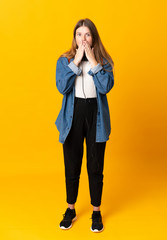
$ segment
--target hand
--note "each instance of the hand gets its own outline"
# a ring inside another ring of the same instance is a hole
[[[92,67],[96,66],[98,64],[95,58],[94,53],[94,48],[91,49],[91,48],[88,42],[86,41],[83,42],[85,48],[85,52],[86,56]]]
[[[73,63],[74,61],[74,65],[75,64],[78,66],[82,59],[84,52],[84,45],[81,43],[78,48],[77,50],[76,48],[76,53]]]

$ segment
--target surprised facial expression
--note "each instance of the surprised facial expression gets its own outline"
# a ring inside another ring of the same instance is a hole
[[[78,46],[82,43],[84,44],[86,41],[91,47],[92,45],[92,35],[88,27],[84,26],[82,26],[78,28],[77,27],[76,34],[75,38],[77,46],[80,47]]]

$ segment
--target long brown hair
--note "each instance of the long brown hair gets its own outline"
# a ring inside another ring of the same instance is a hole
[[[79,27],[84,26],[88,27],[92,35],[92,47],[94,47],[94,54],[97,62],[101,64],[103,66],[107,64],[109,62],[111,66],[112,66],[112,70],[110,71],[113,71],[114,67],[114,63],[111,57],[107,51],[106,50],[101,41],[99,34],[95,25],[90,19],[86,18],[78,21],[73,31],[73,37],[72,44],[71,48],[60,56],[61,57],[67,57],[68,59],[69,60],[75,56],[76,52],[77,46],[75,38],[76,34],[76,31]],[[105,62],[104,64],[103,58],[105,58],[108,62]]]

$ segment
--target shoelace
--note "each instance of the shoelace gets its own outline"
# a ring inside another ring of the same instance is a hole
[[[102,217],[98,215],[94,215],[89,219],[91,219],[95,222],[100,223],[102,223],[101,218]]]
[[[70,220],[70,217],[72,213],[70,210],[68,210],[64,213],[66,214],[63,214],[64,221],[65,220]]]

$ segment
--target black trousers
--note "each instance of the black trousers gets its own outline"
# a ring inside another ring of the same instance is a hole
[[[83,154],[83,148],[84,138],[86,138],[87,158],[87,169],[89,180],[89,188],[91,200],[91,204],[94,206],[100,206],[101,202],[103,183],[103,175],[104,157],[106,142],[96,142],[96,130],[97,108],[97,99],[95,98],[84,99],[75,97],[74,108],[74,113],[72,125],[71,129],[63,145],[64,160],[65,166],[66,189],[67,197],[67,203],[72,204],[76,203],[78,193],[79,181],[81,169]]]

